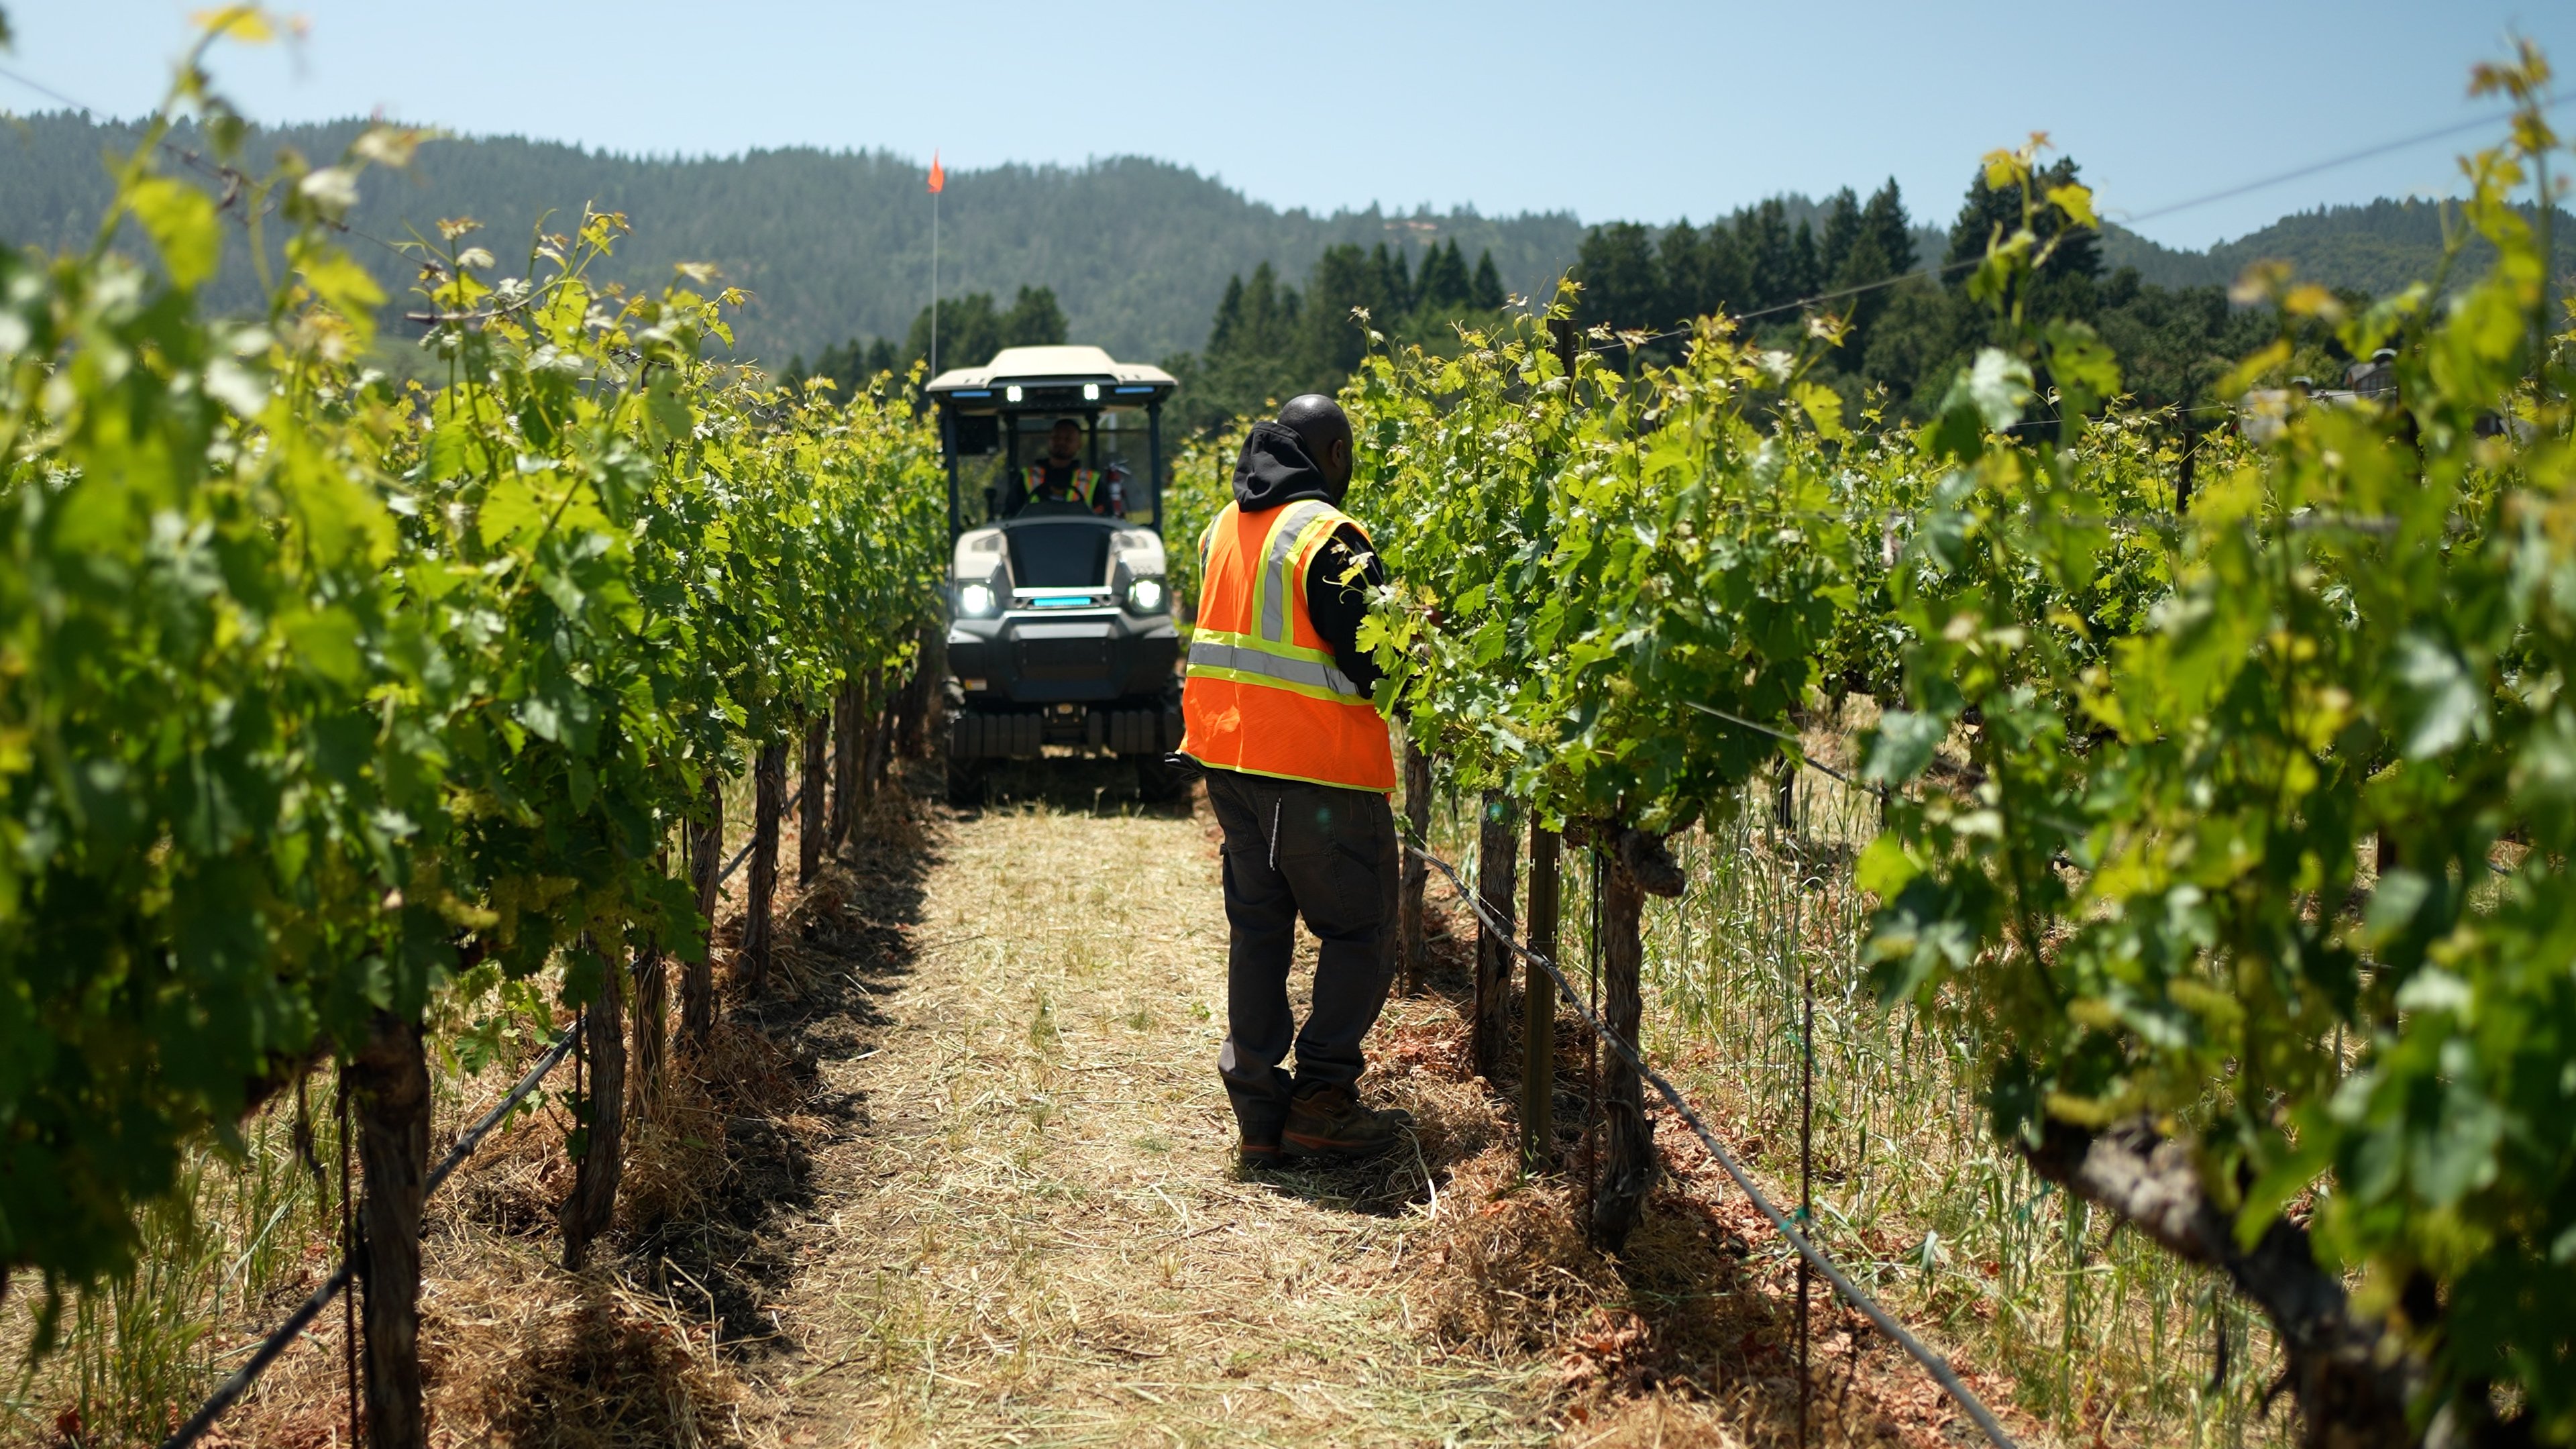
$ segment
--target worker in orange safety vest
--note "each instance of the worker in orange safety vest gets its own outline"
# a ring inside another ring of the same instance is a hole
[[[1388,797],[1396,782],[1388,726],[1371,696],[1380,672],[1356,641],[1372,592],[1386,582],[1365,530],[1338,507],[1353,477],[1352,434],[1346,414],[1331,398],[1308,394],[1251,429],[1234,470],[1233,497],[1200,538],[1203,587],[1184,674],[1182,755],[1204,770],[1208,799],[1223,831],[1223,892],[1230,928],[1228,1034],[1218,1065],[1239,1122],[1241,1166],[1258,1171],[1289,1157],[1355,1158],[1376,1154],[1404,1139],[1410,1117],[1361,1104],[1362,1046],[1391,985],[1398,871],[1397,839]],[[1298,916],[1321,943],[1309,1012],[1300,1029],[1286,994]],[[1294,1038],[1295,1072],[1284,1069]]]

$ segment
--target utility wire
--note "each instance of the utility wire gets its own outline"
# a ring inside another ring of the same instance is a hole
[[[1516,941],[1511,930],[1462,882],[1452,865],[1408,840],[1407,849],[1442,874],[1482,921],[1513,954],[1548,974],[1593,1032],[1645,1079],[1696,1134],[1708,1152],[1789,1245],[1886,1336],[1920,1364],[1998,1449],[2019,1449],[1993,1413],[1960,1378],[1947,1359],[1907,1330],[1892,1314],[1858,1286],[1777,1207],[1736,1160],[1671,1081],[1645,1061],[1634,1045],[1610,1028],[1557,964]]]
[[[2509,112],[2456,123],[2320,161],[2212,193],[2125,216],[2124,224],[2132,225],[2245,194],[2347,165],[2512,120],[2514,113]],[[2576,92],[2560,91],[2541,98],[2537,109],[2546,112],[2576,98]]]

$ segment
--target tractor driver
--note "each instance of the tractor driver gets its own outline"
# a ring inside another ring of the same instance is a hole
[[[1032,502],[1077,503],[1102,516],[1123,516],[1122,481],[1114,472],[1104,479],[1079,461],[1083,432],[1082,422],[1072,417],[1061,417],[1051,426],[1046,456],[1030,464],[1010,480],[1003,497],[1002,516],[1012,516]]]

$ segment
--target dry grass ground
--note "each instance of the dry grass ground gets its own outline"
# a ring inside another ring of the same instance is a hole
[[[1798,1396],[1789,1346],[1795,1275],[1777,1242],[1674,1123],[1660,1139],[1673,1176],[1622,1260],[1594,1251],[1575,1228],[1579,1178],[1527,1180],[1517,1172],[1505,1094],[1465,1075],[1462,913],[1435,908],[1435,992],[1392,1003],[1371,1043],[1370,1095],[1415,1113],[1418,1144],[1375,1166],[1244,1179],[1231,1169],[1235,1130],[1213,1067],[1223,1033],[1224,937],[1214,829],[1204,813],[1141,810],[1078,765],[1020,781],[1028,795],[948,822],[925,886],[917,960],[861,1052],[819,1068],[829,1094],[862,1103],[863,1128],[822,1152],[807,1263],[778,1306],[787,1353],[759,1375],[787,1444],[1785,1445],[1795,1442]],[[1912,1367],[1817,1294],[1813,1444],[1950,1443],[1966,1427]],[[1580,1059],[1572,1017],[1560,1023],[1570,1162]],[[1312,969],[1311,941],[1301,943],[1299,989]]]
[[[1407,1058],[1374,1080],[1381,1095],[1416,1112],[1421,1149],[1372,1167],[1243,1181],[1231,1169],[1235,1131],[1213,1068],[1223,1031],[1224,935],[1212,828],[1180,811],[1142,812],[1078,767],[1057,772],[1042,797],[997,805],[950,825],[924,899],[923,952],[869,1054],[824,1068],[834,1089],[864,1100],[868,1129],[828,1154],[818,1171],[846,1187],[815,1223],[815,1263],[786,1297],[782,1320],[804,1353],[774,1387],[792,1398],[785,1438],[795,1444],[1469,1444],[1543,1441],[1544,1363],[1453,1351],[1429,1330],[1404,1285],[1433,1237],[1434,1178],[1501,1139],[1504,1124],[1481,1092]],[[1456,1014],[1442,1002],[1393,1003],[1377,1044],[1441,1036]]]

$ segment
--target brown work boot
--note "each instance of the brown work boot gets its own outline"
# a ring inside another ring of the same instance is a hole
[[[1401,1141],[1412,1123],[1411,1114],[1396,1110],[1375,1110],[1363,1106],[1352,1089],[1331,1083],[1305,1083],[1297,1087],[1282,1136],[1283,1151],[1295,1156],[1358,1159],[1379,1155]]]
[[[1238,1170],[1245,1175],[1275,1170],[1283,1164],[1282,1145],[1274,1135],[1268,1140],[1257,1140],[1248,1136],[1239,1141]]]

